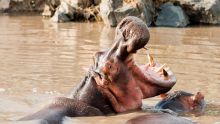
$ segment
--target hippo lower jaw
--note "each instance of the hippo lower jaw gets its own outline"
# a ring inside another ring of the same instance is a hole
[[[138,67],[141,73],[138,75],[143,75],[143,77],[141,80],[137,81],[139,86],[140,87],[142,91],[144,96],[142,97],[147,98],[157,96],[157,95],[162,94],[167,92],[175,85],[176,81],[176,79],[172,71],[168,68],[163,68],[162,70],[158,71],[157,70],[161,67],[159,63],[155,63],[157,64],[153,67],[149,66],[149,64],[143,65]]]
[[[173,73],[169,67],[163,67],[165,65],[162,65],[158,63],[156,63],[155,66],[151,67],[150,64],[147,64],[143,66],[139,66],[140,69],[144,75],[146,79],[147,80],[151,82],[153,84],[157,85],[161,87],[165,87],[170,88],[174,86],[176,82],[176,79]],[[161,68],[162,66],[163,68]]]
[[[128,64],[128,65],[132,72],[133,77],[135,78],[136,82],[139,86],[142,91],[143,95],[143,98],[147,98],[156,96],[167,92],[175,85],[176,81],[175,75],[173,73],[169,67],[164,64],[162,65],[159,63],[155,63],[152,56],[149,59],[149,63],[139,66],[135,64],[132,62],[130,62],[134,64]]]

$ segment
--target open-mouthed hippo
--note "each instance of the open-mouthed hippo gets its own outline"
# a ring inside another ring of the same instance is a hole
[[[142,99],[151,97],[168,92],[172,88],[176,82],[175,76],[173,74],[168,68],[165,69],[161,68],[159,63],[155,63],[149,55],[150,61],[148,64],[141,66],[136,65],[134,61],[133,55],[140,49],[144,47],[148,42],[150,37],[148,29],[145,23],[138,18],[129,16],[123,19],[118,25],[116,29],[115,42],[112,47],[108,50],[103,52],[97,52],[95,55],[95,62],[86,75],[73,92],[71,97],[69,98],[60,97],[55,99],[53,103],[41,110],[34,114],[25,117],[19,120],[42,119],[50,124],[54,124],[61,123],[62,118],[65,116],[73,117],[78,116],[87,116],[106,115],[114,113],[120,113],[140,109],[142,105]]]

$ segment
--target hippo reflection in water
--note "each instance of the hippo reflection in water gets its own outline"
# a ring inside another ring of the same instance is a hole
[[[163,69],[159,63],[155,63],[149,55],[150,61],[147,65],[138,66],[134,61],[133,55],[140,49],[144,47],[148,42],[150,37],[148,29],[145,23],[138,18],[129,16],[123,19],[118,25],[116,29],[115,42],[109,50],[101,52],[97,52],[95,55],[95,63],[90,69],[87,74],[84,78],[78,85],[75,89],[72,94],[70,98],[62,97],[56,98],[52,103],[41,110],[31,115],[22,118],[19,120],[29,120],[38,119],[45,120],[41,121],[49,124],[58,124],[62,123],[62,119],[66,116],[70,117],[85,116],[91,116],[106,115],[131,111],[140,109],[142,105],[142,99],[156,96],[167,92],[173,87],[176,82],[175,77],[172,72],[169,68]]]
[[[182,117],[175,116],[165,113],[160,113],[158,114],[158,113],[156,114],[144,115],[136,117],[127,121],[126,124],[196,124],[192,122],[192,121]]]

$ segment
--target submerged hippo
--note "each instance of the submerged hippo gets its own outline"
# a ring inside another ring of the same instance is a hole
[[[155,108],[158,109],[169,109],[179,114],[198,114],[196,115],[202,114],[202,113],[204,110],[206,104],[205,103],[204,96],[201,92],[197,92],[195,95],[193,94],[182,91],[175,91],[175,92],[167,94],[165,94],[161,95],[162,99],[159,103],[156,104]]]
[[[90,69],[87,74],[84,78],[78,85],[72,93],[71,97],[67,98],[63,97],[57,98],[51,104],[39,111],[34,114],[25,117],[20,119],[21,120],[41,119],[45,122],[51,124],[58,124],[62,122],[62,118],[65,116],[73,117],[78,116],[90,116],[105,115],[126,112],[134,110],[140,109],[142,105],[142,99],[151,97],[168,92],[172,88],[176,82],[175,77],[170,69],[162,69],[165,75],[160,75],[161,69],[160,64],[154,62],[150,58],[150,63],[142,66],[138,66],[134,61],[133,55],[140,49],[144,47],[148,42],[150,37],[148,29],[145,23],[139,19],[135,17],[130,16],[123,19],[118,25],[116,29],[115,42],[112,47],[108,50],[103,52],[97,52],[95,55],[95,63]]]

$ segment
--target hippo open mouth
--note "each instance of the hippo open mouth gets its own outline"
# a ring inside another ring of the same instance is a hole
[[[108,50],[104,52],[100,52],[96,53],[95,58],[95,64],[93,67],[93,76],[101,92],[106,96],[107,96],[116,112],[123,112],[140,108],[142,104],[142,99],[151,97],[156,96],[160,94],[168,92],[174,85],[176,83],[176,79],[174,75],[170,69],[164,65],[158,64],[160,63],[155,63],[152,56],[148,55],[149,63],[141,66],[136,65],[133,56],[139,49],[143,48],[148,43],[150,36],[147,26],[139,19],[135,17],[125,17],[119,24],[116,29],[115,42],[112,47]]]
[[[149,61],[149,63],[145,65],[139,67],[142,72],[149,81],[154,84],[162,87],[170,87],[174,86],[175,82],[176,84],[176,79],[173,73],[169,67],[165,64],[162,65],[158,63],[155,63],[152,57],[153,56],[148,55]]]

